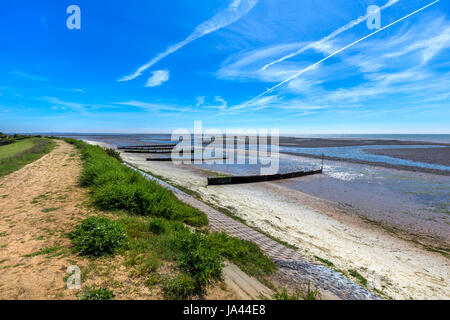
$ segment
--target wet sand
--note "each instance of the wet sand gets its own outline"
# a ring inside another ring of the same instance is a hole
[[[438,164],[448,166],[450,167],[450,148],[429,148],[425,149],[415,148],[409,149],[390,149],[366,150],[364,151],[373,154],[393,157],[408,160],[433,164]]]
[[[274,236],[298,247],[298,252],[313,262],[316,256],[329,260],[340,270],[354,269],[367,278],[369,285],[396,299],[450,299],[450,291],[448,275],[450,270],[450,260],[439,254],[425,250],[409,241],[403,240],[371,224],[335,202],[322,199],[286,187],[279,183],[269,182],[248,185],[206,186],[206,178],[208,174],[201,169],[186,165],[175,165],[170,162],[146,162],[145,155],[133,154],[122,154],[123,158],[142,169],[163,177],[169,181],[197,192],[204,201],[226,208],[251,224]]]

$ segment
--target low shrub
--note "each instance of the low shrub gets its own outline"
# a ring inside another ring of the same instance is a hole
[[[114,298],[115,297],[114,293],[110,290],[105,288],[99,288],[101,289],[97,289],[89,290],[83,293],[79,298],[79,300],[110,300]]]
[[[158,235],[166,232],[168,227],[167,224],[166,220],[159,218],[155,218],[151,220],[149,226],[149,231],[151,231],[153,233]]]
[[[193,233],[187,232],[179,232],[178,240],[180,243],[180,247],[179,264],[182,270],[190,274],[195,281],[195,287],[199,293],[203,293],[207,285],[216,280],[222,278],[223,258],[218,252],[209,246],[208,236],[198,232]]]
[[[238,266],[246,273],[253,276],[263,276],[271,273],[276,270],[276,266],[274,262],[265,255],[255,243],[228,236],[226,233],[222,233],[212,232],[208,238],[208,246],[225,258],[236,264]]]
[[[112,148],[106,148],[104,149],[106,153],[106,154],[113,158],[114,158],[120,162],[124,162],[123,161],[120,155],[120,152],[119,152]]]
[[[99,256],[107,254],[113,254],[115,250],[125,244],[127,238],[123,228],[119,223],[110,220],[106,218],[98,217],[92,217],[84,220],[70,235],[70,237],[74,246],[81,255]]]
[[[195,281],[189,274],[181,273],[174,278],[167,280],[163,283],[163,291],[165,295],[168,299],[172,299],[179,300],[186,299],[191,296],[195,295],[196,291]]]

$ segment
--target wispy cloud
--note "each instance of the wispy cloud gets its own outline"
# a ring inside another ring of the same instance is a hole
[[[162,85],[165,82],[169,80],[170,75],[169,71],[165,70],[158,70],[152,72],[152,77],[149,78],[145,86],[146,87],[154,87]]]
[[[167,103],[151,102],[142,102],[144,101],[130,100],[132,101],[119,102],[115,103],[116,105],[129,106],[136,107],[145,111],[156,112],[185,112],[190,111],[190,112],[194,111],[193,109],[185,106],[171,104]]]
[[[265,70],[271,66],[280,62],[284,61],[288,59],[296,56],[310,49],[315,48],[319,48],[325,45],[326,42],[332,39],[346,31],[351,29],[356,26],[368,19],[370,15],[366,13],[366,15],[360,17],[355,20],[351,21],[345,25],[332,32],[332,33],[316,42],[309,44],[294,52],[284,56],[263,66],[260,70],[261,71]],[[386,4],[381,7],[380,10],[383,10],[395,4],[401,0],[389,0]]]
[[[319,65],[334,56],[373,36],[374,35],[414,15],[439,2],[441,0],[437,0],[425,6],[387,25],[382,28],[375,31],[349,44],[330,54],[324,58],[314,63],[307,67],[302,69],[276,85],[268,89],[254,98],[248,101],[249,103],[267,94],[305,73],[316,68]]]
[[[196,107],[199,107],[205,103],[205,96],[200,96],[196,98]]]
[[[117,81],[127,81],[132,80],[142,75],[144,71],[145,71],[167,56],[175,52],[192,42],[204,36],[227,26],[235,22],[247,14],[256,4],[259,0],[233,0],[228,7],[211,18],[197,26],[189,36],[183,40],[168,47],[165,51],[158,54],[147,63],[139,68],[133,74],[122,77]]]
[[[43,97],[36,100],[46,101],[50,104],[52,109],[57,110],[68,110],[77,112],[85,115],[94,110],[103,109],[117,109],[117,106],[104,104],[93,104],[87,103],[71,102],[62,100],[56,97]]]
[[[405,109],[407,105],[415,105],[429,106],[431,101],[436,109],[449,103],[450,72],[443,72],[450,67],[445,58],[450,46],[450,22],[443,16],[428,15],[413,24],[399,29],[381,38],[373,39],[351,48],[332,63],[324,64],[314,70],[292,80],[276,94],[272,93],[257,98],[248,102],[228,107],[222,114],[232,114],[266,109],[283,110],[293,116],[308,116],[318,112],[343,112],[348,109],[349,114],[358,107],[358,115],[372,108],[382,110],[387,113]],[[285,62],[259,73],[255,71],[255,65],[268,57],[255,51],[239,55],[237,59],[229,61],[219,71],[219,77],[236,80],[256,79],[263,82],[280,81],[280,75],[287,77],[296,73],[310,63],[311,56],[306,56],[301,61]],[[313,49],[318,52],[327,55],[334,52],[349,42],[346,36],[331,42],[328,46]],[[259,52],[268,52],[265,47]]]
[[[50,80],[46,77],[40,75],[32,74],[18,70],[16,71],[14,71],[13,74],[20,77],[30,80],[37,81],[46,81]]]

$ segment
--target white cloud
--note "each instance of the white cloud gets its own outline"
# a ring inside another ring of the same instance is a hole
[[[143,101],[130,100],[132,101],[120,102],[114,104],[128,106],[133,106],[141,109],[147,111],[155,112],[159,111],[172,112],[185,112],[190,111],[190,112],[194,111],[190,108],[183,106],[181,106],[170,104],[154,102],[141,102]]]
[[[162,85],[165,82],[169,80],[170,75],[169,71],[165,70],[158,70],[152,72],[152,77],[149,78],[145,86],[146,87],[154,87]]]
[[[193,41],[222,28],[223,28],[235,22],[247,14],[256,4],[259,0],[233,0],[231,4],[225,9],[214,16],[210,19],[198,25],[190,35],[182,41],[168,47],[165,51],[158,54],[147,63],[136,70],[133,74],[120,78],[118,81],[128,81],[136,78],[142,75],[143,72],[167,56],[177,51]]]

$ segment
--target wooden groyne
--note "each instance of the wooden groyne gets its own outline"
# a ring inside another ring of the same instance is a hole
[[[219,160],[227,160],[227,157],[225,156],[222,158],[202,158],[200,159],[192,157],[188,159],[184,158],[178,158],[180,159],[174,158],[176,159],[172,159],[172,157],[162,158],[148,158],[145,160],[150,161],[172,161],[177,162],[190,161],[194,162],[196,160],[206,161]]]
[[[323,169],[319,169],[321,170],[301,171],[288,173],[284,174],[264,175],[242,176],[218,177],[207,177],[208,185],[217,185],[238,184],[244,184],[249,183],[270,181],[286,179],[307,176],[312,175],[319,174],[323,173]]]
[[[125,149],[124,152],[127,153],[147,153],[151,154],[156,153],[160,154],[163,153],[172,153],[172,149]]]
[[[123,150],[144,150],[163,149],[172,149],[177,145],[175,144],[159,144],[155,145],[141,145],[125,146],[121,146],[116,149]]]

